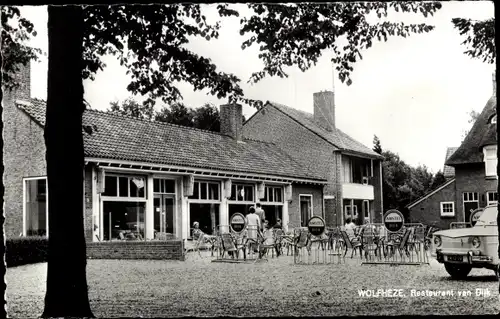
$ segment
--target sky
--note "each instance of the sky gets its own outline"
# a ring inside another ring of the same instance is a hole
[[[402,160],[413,166],[425,165],[434,173],[443,168],[447,147],[459,146],[465,131],[472,125],[468,123],[470,110],[481,111],[493,92],[492,76],[495,66],[470,58],[463,53],[466,48],[460,43],[464,40],[453,26],[451,19],[457,17],[481,20],[494,17],[494,4],[489,1],[452,1],[443,3],[443,7],[434,16],[424,19],[422,15],[400,13],[390,19],[412,23],[424,22],[436,27],[431,33],[415,34],[407,38],[392,37],[386,42],[378,42],[363,52],[363,59],[355,64],[351,76],[353,84],[348,86],[333,76],[330,52],[325,51],[318,64],[304,73],[297,68],[290,69],[288,78],[267,78],[254,85],[246,84],[252,72],[260,70],[263,65],[258,58],[257,48],[242,50],[241,43],[245,40],[239,33],[239,17],[223,20],[219,38],[209,42],[203,39],[195,39],[188,46],[195,52],[211,59],[223,71],[233,73],[242,80],[241,85],[247,97],[284,104],[308,112],[313,113],[313,93],[325,90],[334,90],[336,126],[371,149],[374,135],[379,137],[383,149],[398,153]],[[95,81],[84,81],[85,98],[94,109],[107,110],[111,101],[122,101],[131,96],[126,87],[130,79],[115,57],[109,55],[103,59],[108,66],[96,75]],[[21,8],[22,15],[32,21],[38,34],[30,43],[47,53],[47,6],[26,6]],[[42,56],[40,62],[32,63],[31,79],[32,97],[45,99],[47,87],[47,56]],[[180,83],[179,88],[184,98],[184,104],[191,107],[198,107],[206,103],[217,105],[225,104],[228,100],[220,100],[204,92],[194,92],[190,84]],[[256,110],[252,108],[244,105],[243,113],[248,119]],[[206,9],[208,20],[215,15],[214,5],[209,5]]]

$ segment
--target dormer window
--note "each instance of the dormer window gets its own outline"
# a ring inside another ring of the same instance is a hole
[[[486,177],[497,177],[497,145],[488,145],[483,148],[484,159],[485,165],[485,173]]]

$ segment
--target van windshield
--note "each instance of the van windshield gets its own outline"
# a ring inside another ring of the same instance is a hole
[[[482,225],[480,226],[489,225],[497,225],[497,206],[491,206],[493,207],[489,207],[485,208],[475,225]]]

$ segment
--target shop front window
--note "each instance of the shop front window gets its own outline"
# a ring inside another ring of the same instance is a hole
[[[105,240],[143,240],[145,237],[145,202],[129,202],[107,201],[103,201],[103,218],[104,226],[103,231]]]

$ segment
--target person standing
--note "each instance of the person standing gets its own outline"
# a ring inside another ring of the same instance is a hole
[[[256,246],[258,239],[258,232],[260,231],[261,227],[261,221],[259,217],[256,213],[254,207],[250,207],[249,209],[249,213],[246,217],[247,221],[247,239],[250,240],[254,250],[254,252],[257,252],[257,248]]]
[[[260,221],[261,221],[260,230],[263,231],[263,221],[266,220],[265,215],[265,211],[261,208],[261,204],[257,202],[255,212],[259,217]]]

